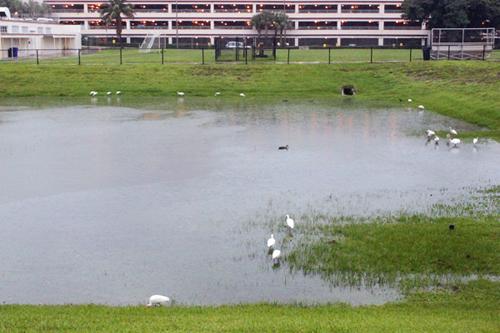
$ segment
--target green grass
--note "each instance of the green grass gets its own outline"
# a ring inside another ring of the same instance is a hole
[[[454,286],[453,290],[443,289],[433,292],[421,292],[413,294],[403,301],[379,306],[350,307],[346,305],[300,306],[263,304],[213,307],[185,307],[157,308],[133,307],[112,307],[88,305],[74,306],[44,306],[10,305],[0,306],[0,331],[5,332],[172,332],[349,332],[357,333],[368,332],[437,332],[442,333],[475,332],[498,332],[500,328],[500,283],[482,280]]]
[[[250,101],[267,103],[283,99],[296,100],[323,99],[334,103],[342,99],[339,93],[342,84],[354,84],[358,91],[353,100],[365,103],[375,103],[379,106],[396,107],[408,107],[406,102],[400,103],[399,99],[413,98],[413,106],[424,104],[428,110],[476,124],[489,130],[473,133],[482,137],[488,136],[500,140],[500,63],[488,62],[441,62],[390,63],[378,64],[250,65],[230,65],[226,64],[210,65],[190,65],[186,64],[166,65],[148,63],[117,65],[70,66],[57,62],[38,65],[22,63],[0,63],[0,98],[18,97],[87,97],[89,91],[122,90],[126,96],[175,96],[175,92],[179,90],[186,92],[186,96],[213,97],[214,91],[221,91],[223,99],[235,99],[242,90]]]
[[[352,219],[346,222],[342,218],[326,224],[305,226],[300,232],[304,237],[285,259],[292,269],[321,275],[326,279],[346,279],[348,283],[359,282],[363,279],[370,281],[393,281],[399,277],[420,275],[426,278],[433,275],[440,276],[451,274],[458,276],[477,274],[500,275],[500,225],[498,216],[464,217],[449,217],[431,218],[419,215],[388,218],[377,218],[369,221]],[[447,229],[450,224],[456,225],[454,232]]]

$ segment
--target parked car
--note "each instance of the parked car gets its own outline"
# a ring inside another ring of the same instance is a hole
[[[225,46],[225,48],[229,48],[233,49],[240,48],[251,48],[250,44],[245,46],[243,42],[229,41]]]

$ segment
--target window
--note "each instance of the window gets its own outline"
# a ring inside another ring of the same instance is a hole
[[[0,33],[7,33],[7,26],[0,26]]]

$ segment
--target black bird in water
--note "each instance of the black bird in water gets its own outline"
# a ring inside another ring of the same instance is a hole
[[[449,230],[451,231],[455,230],[455,225],[454,224],[450,224],[449,226]]]
[[[288,150],[289,146],[287,145],[285,146],[279,146],[278,149],[281,150]]]

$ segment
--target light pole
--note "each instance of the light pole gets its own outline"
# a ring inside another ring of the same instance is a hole
[[[178,36],[179,32],[178,23],[178,1],[176,0],[175,4],[176,16],[176,48],[178,48],[178,41],[179,37]]]

